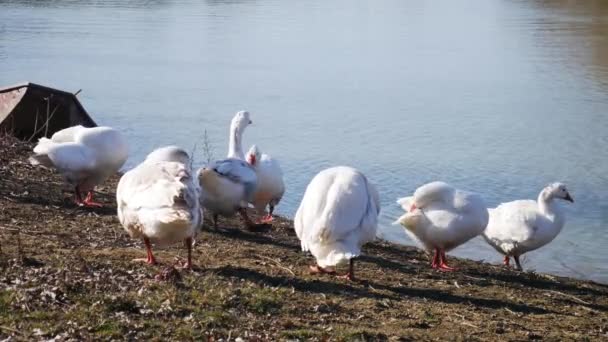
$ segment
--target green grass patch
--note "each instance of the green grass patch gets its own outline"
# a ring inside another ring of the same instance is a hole
[[[200,318],[200,322],[204,327],[208,329],[219,328],[228,328],[232,325],[235,324],[236,320],[230,313],[223,311],[217,311],[213,310],[211,311],[207,311],[202,313],[202,317]]]
[[[139,311],[137,304],[135,301],[129,298],[121,297],[116,297],[112,298],[106,298],[104,302],[104,309],[110,313],[115,312],[138,313]]]
[[[315,337],[319,335],[318,333],[312,330],[304,329],[299,329],[295,330],[283,331],[281,334],[283,338],[290,339],[306,340]]]
[[[282,306],[282,301],[278,293],[268,288],[251,287],[243,290],[242,293],[242,302],[245,306],[247,310],[260,315],[276,313],[279,312]]]
[[[94,333],[100,336],[105,337],[113,337],[117,338],[122,336],[122,329],[119,325],[114,322],[105,322],[99,325],[98,325],[93,329]]]
[[[388,341],[388,337],[386,335],[382,334],[375,333],[363,330],[364,331],[346,332],[342,337],[343,340],[349,342],[356,342],[377,341]]]
[[[14,295],[12,292],[6,291],[0,291],[0,316],[4,317],[11,314],[13,310],[12,309],[11,305]]]
[[[27,313],[24,317],[24,318],[37,322],[49,321],[53,321],[57,319],[59,315],[55,312],[49,311],[32,311],[34,312]]]

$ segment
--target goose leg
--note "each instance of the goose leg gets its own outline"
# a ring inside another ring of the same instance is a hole
[[[269,204],[269,213],[265,216],[262,218],[261,222],[264,223],[269,223],[273,221],[274,220],[273,216],[274,206],[273,204]]]
[[[510,258],[507,254],[504,258],[503,263],[505,266],[509,267],[510,265]]]
[[[351,281],[353,281],[355,276],[354,275],[354,259],[350,259],[349,264],[349,269],[347,273],[343,275],[340,275],[339,278],[342,278]]]
[[[150,240],[146,237],[143,238],[143,239],[146,249],[147,254],[147,258],[146,259],[140,258],[132,260],[134,261],[142,261],[147,263],[151,265],[156,265],[157,263],[152,251]]]
[[[439,267],[438,265],[439,270],[449,272],[458,270],[456,269],[458,268],[449,267],[451,266],[447,265],[447,260],[444,249],[443,251],[442,249],[440,252],[440,262]]]
[[[218,228],[218,221],[219,215],[215,213],[212,216],[213,225],[215,230],[219,229]]]
[[[320,266],[316,265],[312,265],[308,267],[311,274],[329,274],[334,275],[336,274],[335,270],[334,270],[330,268],[324,268]]]
[[[431,266],[434,270],[435,269],[439,268],[440,262],[440,253],[439,249],[435,249],[434,256],[432,260]]]
[[[192,260],[191,256],[192,252],[192,237],[187,237],[184,242],[185,246],[187,249],[187,260],[186,265],[182,268],[189,270],[193,269],[192,268]]]
[[[247,229],[251,231],[255,230],[255,226],[256,226],[252,220],[249,217],[245,208],[242,208],[238,210],[244,223]]]
[[[157,263],[153,254],[150,242],[148,238],[144,238],[144,242],[146,247],[147,253],[147,263],[153,265],[154,265]]]
[[[74,189],[74,196],[75,194],[74,203],[75,203],[79,206],[81,206],[85,205],[86,198],[84,201],[82,198],[82,192],[80,191],[80,187],[77,185]]]
[[[83,202],[81,193],[80,192],[79,186],[76,186],[75,189],[75,197],[74,201],[77,205],[81,206]]]
[[[275,219],[271,216],[273,215],[268,214],[266,215],[262,218],[261,217],[260,223],[267,224],[273,221]]]
[[[104,206],[100,203],[96,202],[93,201],[93,192],[91,189],[87,194],[87,196],[83,202],[82,201],[83,205],[90,207],[102,207]]]
[[[515,261],[517,270],[522,271],[523,271],[523,269],[520,263],[519,256],[513,256],[513,257]]]

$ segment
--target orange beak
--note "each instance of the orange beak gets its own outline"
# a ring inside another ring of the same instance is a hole
[[[411,212],[417,209],[417,206],[414,204],[412,204],[409,211]]]

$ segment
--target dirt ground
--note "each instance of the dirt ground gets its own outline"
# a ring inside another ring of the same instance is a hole
[[[107,206],[100,209],[79,208],[73,204],[71,191],[53,171],[30,166],[26,161],[32,146],[6,137],[0,139],[0,339],[18,340],[79,339],[122,340],[126,339],[185,340],[392,340],[604,340],[608,340],[608,285],[535,273],[522,273],[489,264],[451,258],[461,272],[443,273],[430,270],[428,256],[418,249],[379,242],[366,245],[363,256],[356,263],[356,280],[352,282],[330,276],[309,275],[307,267],[313,260],[301,251],[290,220],[277,219],[267,231],[254,233],[243,230],[238,219],[220,219],[220,230],[215,230],[207,223],[197,238],[193,253],[195,268],[190,273],[173,267],[185,257],[185,249],[180,245],[154,251],[162,265],[150,266],[131,261],[145,256],[142,242],[129,239],[117,220],[114,192],[117,176],[98,189],[97,199]]]

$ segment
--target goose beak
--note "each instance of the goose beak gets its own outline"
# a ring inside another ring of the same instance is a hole
[[[417,209],[417,206],[414,204],[412,204],[410,208],[409,212],[412,212]]]
[[[564,197],[564,200],[574,203],[574,201],[572,197],[571,197],[569,193],[566,193],[566,197]]]

